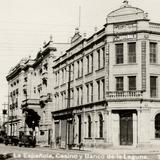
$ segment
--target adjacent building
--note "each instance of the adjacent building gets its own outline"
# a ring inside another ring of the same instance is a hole
[[[49,42],[44,44],[43,48],[38,52],[35,59],[29,59],[31,58],[21,60],[13,69],[12,68],[6,78],[8,82],[9,108],[8,107],[9,112],[8,117],[8,135],[13,135],[20,136],[21,133],[26,134],[33,134],[32,129],[28,127],[25,121],[27,115],[26,109],[32,110],[37,113],[40,118],[39,126],[35,128],[36,132],[36,136],[37,142],[47,144],[51,144],[52,128],[51,107],[53,106],[52,102],[53,84],[53,75],[52,71],[53,61],[58,53],[57,52],[61,53],[67,47],[68,49],[68,43],[54,44],[51,37]],[[56,49],[55,45],[58,47]]]

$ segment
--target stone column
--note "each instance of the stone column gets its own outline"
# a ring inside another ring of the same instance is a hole
[[[74,144],[78,144],[78,118],[75,114],[74,120],[75,118],[74,123]]]
[[[149,143],[149,137],[150,139],[149,134],[150,122],[148,109],[142,109],[144,108],[138,110],[138,145],[148,145]]]
[[[112,144],[113,143],[112,138],[112,115],[111,110],[107,110],[107,119],[106,117],[107,121],[107,140],[108,144]]]
[[[141,127],[140,129],[141,124],[140,126],[141,118],[141,111],[142,113],[141,109],[138,109],[137,112],[137,128],[138,126],[137,131],[137,144],[139,145],[140,141],[141,133],[140,135],[141,131]]]
[[[114,146],[118,146],[120,141],[119,135],[121,134],[119,133],[120,131],[119,121],[120,117],[119,119],[119,114],[118,113],[114,113],[113,115],[112,113],[112,119],[113,117],[112,123],[113,121],[112,125],[112,129],[110,128],[112,131],[113,138],[112,136],[113,144]]]
[[[108,123],[107,125],[108,121],[108,116],[109,112],[106,110],[105,109],[103,116],[104,122],[103,123],[104,133],[103,131],[104,136],[102,137],[104,137],[104,141],[107,142],[108,142]]]
[[[151,123],[149,124],[151,124],[150,129],[150,135],[151,139],[155,139],[155,119],[151,119]]]
[[[137,130],[138,126],[137,119],[137,114],[135,113],[133,113],[133,146],[136,146],[137,144],[137,137],[138,135]]]

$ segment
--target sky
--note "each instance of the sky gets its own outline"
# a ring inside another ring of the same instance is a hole
[[[48,42],[50,36],[52,34],[54,43],[60,43],[69,42],[75,31],[75,28],[79,26],[79,14],[80,16],[80,30],[81,34],[87,33],[87,37],[88,36],[94,33],[94,28],[97,26],[98,30],[102,28],[106,21],[107,15],[112,11],[118,8],[122,5],[123,0],[0,0],[0,90],[0,117],[2,117],[1,110],[4,106],[2,104],[7,101],[8,87],[6,77],[11,67],[14,67],[22,58],[32,56],[30,57],[34,58],[41,47],[42,48],[44,41]],[[159,8],[160,4],[160,0],[129,0],[129,4],[135,7],[139,7],[145,11],[149,14],[149,18],[153,22],[160,22],[160,12]]]

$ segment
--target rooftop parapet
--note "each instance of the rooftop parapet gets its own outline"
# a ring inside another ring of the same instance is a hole
[[[124,4],[119,8],[109,13],[106,19],[106,22],[109,23],[117,23],[127,21],[131,21],[140,20],[145,19],[143,20],[148,20],[148,14],[141,9],[136,7],[131,7],[133,6],[129,5],[127,0],[126,0],[122,3]]]

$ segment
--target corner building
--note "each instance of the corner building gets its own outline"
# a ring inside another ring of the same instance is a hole
[[[160,90],[159,86],[160,82],[160,58],[159,54],[160,46],[160,24],[151,22],[148,18],[148,15],[141,9],[130,6],[126,0],[120,8],[109,13],[106,19],[106,23],[102,29],[88,38],[82,37],[77,29],[71,41],[71,48],[67,50],[65,54],[54,61],[53,69],[54,79],[54,92],[53,97],[54,105],[52,114],[53,120],[53,135],[52,139],[53,143],[56,147],[64,148],[68,146],[77,147],[83,146],[88,147],[97,147],[118,146],[122,145],[131,146],[140,146],[160,144]]]

